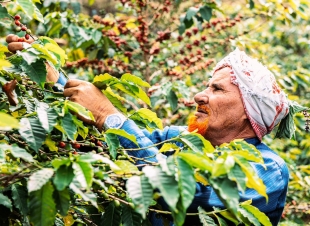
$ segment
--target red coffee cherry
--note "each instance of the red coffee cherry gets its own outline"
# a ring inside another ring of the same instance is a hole
[[[65,142],[61,142],[63,141],[59,142],[59,145],[57,145],[61,148],[64,148],[66,146]]]
[[[26,31],[27,29],[27,27],[26,26],[22,26],[21,29],[22,31]]]
[[[15,25],[20,26],[21,24],[19,20],[15,20]]]
[[[28,40],[29,40],[30,36],[29,34],[25,34],[25,39]]]
[[[19,15],[15,15],[14,18],[16,20],[20,20],[21,18],[21,16]]]
[[[78,143],[73,143],[72,146],[73,148],[78,149],[80,148],[80,144]]]

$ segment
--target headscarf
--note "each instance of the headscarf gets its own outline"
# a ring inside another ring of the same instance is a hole
[[[253,129],[260,140],[261,140],[263,136],[271,132],[273,128],[283,120],[279,128],[277,135],[279,137],[287,137],[291,138],[294,132],[293,114],[298,111],[306,109],[295,103],[289,101],[287,96],[277,83],[273,74],[264,66],[256,60],[246,55],[245,52],[241,51],[238,48],[220,61],[215,67],[213,74],[217,71],[225,67],[231,67],[231,82],[239,88],[246,115],[250,122]]]

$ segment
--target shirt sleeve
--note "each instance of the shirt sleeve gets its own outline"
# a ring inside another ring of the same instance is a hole
[[[142,130],[131,120],[126,120],[122,127],[126,132],[135,136],[138,144],[138,146],[133,142],[123,137],[119,136],[120,143],[124,148],[128,149],[132,149],[141,148],[140,150],[127,151],[129,155],[134,156],[132,157],[140,158],[141,160],[137,161],[137,164],[142,164],[147,162],[157,162],[156,156],[161,145],[155,145],[161,142],[175,137],[187,128],[185,127],[181,127],[175,126],[167,127],[163,130],[156,130],[151,133],[146,130]],[[147,161],[143,161],[144,158]],[[165,157],[164,155],[161,156]]]

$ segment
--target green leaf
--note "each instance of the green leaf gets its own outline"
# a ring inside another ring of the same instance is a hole
[[[138,144],[136,140],[136,137],[133,135],[132,134],[128,134],[125,130],[121,129],[109,129],[104,133],[107,134],[113,134],[124,137],[136,144],[138,147]]]
[[[29,201],[30,219],[31,223],[35,226],[49,225],[53,225],[54,223],[56,212],[55,203],[52,196],[54,189],[50,182],[47,182],[41,189],[31,192],[30,195]]]
[[[68,166],[72,163],[71,162],[69,158],[56,158],[58,159],[53,159],[52,162],[52,164],[56,171],[60,166],[64,165]]]
[[[60,191],[64,190],[66,186],[70,186],[68,185],[72,182],[74,175],[72,165],[66,166],[68,165],[64,165],[66,164],[62,165],[57,169],[56,174],[53,180],[53,182],[57,190]]]
[[[53,197],[56,203],[56,208],[62,216],[66,216],[70,206],[70,197],[69,190],[67,189],[60,191],[55,190],[53,194]]]
[[[138,212],[145,220],[148,208],[152,202],[153,198],[153,190],[151,185],[148,181],[148,179],[144,176],[133,176],[128,179],[128,180],[126,184],[126,188],[130,197],[135,205],[135,211]]]
[[[103,218],[100,225],[109,226],[119,226],[121,222],[121,209],[120,207],[116,207],[112,201],[105,209],[105,214],[104,212]]]
[[[239,194],[237,189],[236,188],[236,183],[226,178],[213,178],[209,180],[209,181],[211,185],[220,199],[229,210],[236,214],[239,201]]]
[[[255,4],[253,0],[249,0],[250,9],[253,9],[255,6]]]
[[[1,149],[1,143],[0,146],[0,163],[2,163],[6,161],[6,156],[5,151],[2,147]]]
[[[202,170],[206,170],[210,172],[212,171],[213,163],[213,161],[208,157],[204,155],[199,153],[181,152],[177,154],[180,157],[190,165],[193,167],[198,168]]]
[[[114,170],[112,171],[116,173],[117,174],[127,174],[125,175],[130,176],[131,173],[138,173],[140,172],[138,168],[132,163],[126,160],[117,160],[114,162],[119,168],[119,170]]]
[[[123,206],[122,211],[122,225],[125,226],[136,226],[141,225],[141,216],[137,213],[130,207],[126,205],[127,206]]]
[[[124,105],[125,102],[126,104],[126,99],[122,97],[116,93],[113,92],[110,87],[106,87],[108,88],[105,90],[101,90],[103,93],[109,100],[113,105],[114,106],[120,110],[121,112],[125,113],[127,112],[127,108]]]
[[[0,4],[0,19],[3,19],[10,18],[10,15],[7,10],[6,7],[5,7]]]
[[[76,15],[80,13],[81,9],[81,6],[79,2],[70,2],[71,5],[73,10]]]
[[[118,79],[114,77],[109,74],[105,73],[104,75],[95,76],[93,82],[93,83],[97,88],[101,89],[105,89],[107,85],[108,84],[112,82],[118,82]]]
[[[268,202],[268,197],[266,193],[266,187],[262,180],[257,174],[253,168],[248,161],[242,158],[238,158],[238,156],[236,156],[235,159],[236,163],[238,163],[242,170],[245,174],[247,178],[246,182],[246,186],[249,188],[253,188],[254,189],[261,195],[265,197]]]
[[[81,190],[79,182],[77,180],[73,180],[69,187],[75,194],[80,195],[83,200],[88,202],[88,201],[94,206],[97,208],[98,208],[98,206],[96,200],[96,196],[93,192],[89,191],[84,192]]]
[[[52,108],[48,108],[50,107],[46,104],[41,102],[38,102],[36,106],[36,110],[37,112],[38,118],[42,126],[48,134],[49,133],[53,130],[54,127],[57,123],[57,119],[58,115],[56,111]]]
[[[176,161],[175,162],[178,169],[177,174],[178,172],[178,184],[179,190],[181,197],[182,203],[184,210],[186,210],[190,204],[191,204],[195,194],[196,187],[196,183],[194,175],[194,172],[191,166],[185,161],[181,158],[180,157],[176,157]]]
[[[180,150],[180,147],[173,143],[164,143],[162,147],[160,148],[159,152],[161,153],[173,151],[178,150],[176,151]]]
[[[212,172],[212,177],[218,177],[224,174],[227,174],[231,169],[234,165],[235,164],[234,157],[232,156],[233,154],[228,155],[227,152],[225,152],[215,160],[214,165]]]
[[[178,201],[180,195],[178,191],[178,184],[173,174],[172,176],[168,175],[158,167],[149,166],[145,166],[142,171],[143,171],[154,189],[159,189],[161,194],[166,202],[172,210],[176,210],[176,205]]]
[[[78,162],[73,163],[73,167],[75,175],[75,177],[79,182],[82,187],[85,188],[89,189],[91,187],[93,175],[94,175],[93,169],[91,164],[87,162],[78,161]]]
[[[23,218],[23,223],[26,225],[30,225],[27,215],[28,213],[28,194],[26,186],[22,186],[16,183],[14,184],[13,184],[11,188],[12,194],[13,203],[15,207],[19,210]]]
[[[0,130],[8,131],[9,130],[13,129],[17,128],[16,129],[20,127],[20,125],[18,121],[19,120],[17,120],[13,117],[5,113],[1,112],[0,113]]]
[[[32,162],[34,161],[32,155],[30,154],[25,150],[19,147],[18,145],[14,144],[13,144],[11,149],[9,150],[11,150],[11,154],[16,158],[20,158],[28,162]]]
[[[184,209],[182,201],[182,199],[179,199],[177,203],[177,204],[176,208],[177,207],[175,211],[172,211],[173,221],[174,219],[174,224],[177,226],[182,226],[184,223],[186,215],[186,209]]]
[[[25,65],[30,65],[40,59],[38,55],[40,53],[36,52],[33,48],[30,52],[27,48],[27,52],[17,51],[17,55],[22,57],[22,63],[20,64]],[[22,69],[21,67],[22,71],[24,71],[23,68]]]
[[[246,187],[246,183],[247,179],[245,174],[242,170],[240,166],[237,164],[235,164],[233,168],[227,173],[228,177],[231,181],[235,181],[237,184],[239,190],[243,192],[245,191]]]
[[[266,214],[262,212],[257,208],[251,205],[243,205],[240,207],[244,209],[248,212],[252,213],[259,221],[262,225],[267,226],[272,226],[272,225],[269,218],[265,215]]]
[[[199,213],[199,217],[200,221],[201,222],[203,226],[217,226],[213,219],[207,215],[205,211],[199,206],[198,209]]]
[[[148,83],[144,81],[140,78],[136,76],[129,73],[126,73],[122,75],[121,80],[129,82],[133,82],[135,84],[139,86],[148,87],[150,87],[149,83]]]
[[[195,152],[200,153],[212,153],[214,150],[214,148],[209,141],[206,140],[202,135],[195,133],[188,133],[190,134],[182,135],[181,134],[180,140],[184,143]]]
[[[105,137],[105,139],[109,148],[110,155],[111,155],[113,159],[115,159],[117,154],[117,149],[120,147],[120,143],[118,139],[117,135],[110,133],[104,135]]]
[[[294,114],[296,113],[305,110],[309,109],[300,105],[296,102],[295,101],[291,101],[290,103],[289,110],[289,114],[283,119],[282,119],[280,123],[275,137],[280,138],[287,138],[291,139],[292,135],[293,137],[295,133]]]
[[[102,37],[102,32],[96,29],[93,29],[92,32],[92,39],[96,45],[101,39]],[[90,0],[93,1],[94,3],[94,0]]]
[[[56,55],[53,54],[44,46],[49,44],[51,43],[48,43],[43,46],[41,43],[35,43],[31,45],[33,49],[37,51],[38,53],[39,51],[39,55],[41,59],[45,59],[49,61],[54,65],[59,65],[58,58],[57,59]]]
[[[225,218],[232,222],[236,225],[240,224],[239,223],[239,220],[237,219],[235,215],[234,215],[230,212],[227,210],[225,211],[221,211],[220,214]]]
[[[0,25],[6,28],[11,29],[12,24],[12,20],[6,8],[0,4]],[[3,66],[4,66],[3,63],[4,62],[8,63],[6,62],[8,61],[2,60],[1,59],[4,59],[5,57],[4,58],[1,52],[0,54],[0,58],[1,63],[0,66],[1,64],[0,69],[2,65]]]
[[[12,203],[10,199],[6,196],[1,193],[0,194],[0,205],[2,205],[6,207],[12,211]]]
[[[220,217],[216,214],[213,215],[216,217],[216,218],[218,222],[218,225],[221,226],[228,226],[225,220]]]
[[[72,116],[72,114],[68,113],[63,117],[63,118],[61,122],[62,122],[62,126],[65,131],[66,134],[70,140],[75,140],[75,137],[74,137],[77,132],[77,128],[75,124],[74,123]]]
[[[195,7],[191,7],[187,10],[185,19],[190,20],[191,20],[193,16],[195,16],[199,9],[198,9]]]
[[[30,193],[34,191],[40,190],[50,179],[53,175],[54,174],[54,170],[49,168],[44,168],[34,173],[30,176],[27,184],[28,192]]]
[[[259,221],[255,215],[253,215],[253,214],[242,207],[241,206],[238,210],[239,213],[248,220],[250,220],[248,221],[252,224],[250,225],[260,226],[261,224],[260,225]]]
[[[79,157],[79,161],[92,163],[97,162],[101,162],[109,165],[112,171],[120,170],[120,169],[114,162],[109,159],[98,154],[91,153],[87,153],[87,154],[82,155]]]
[[[208,7],[210,6],[204,5],[206,6],[202,6],[199,8],[199,12],[201,16],[204,20],[209,21],[211,19],[212,15],[212,8]]]
[[[23,11],[29,18],[30,19],[34,18],[33,17],[34,11],[35,13],[35,8],[33,7],[35,7],[31,0],[16,0],[17,5],[19,5]]]
[[[88,120],[95,121],[95,119],[92,113],[84,107],[78,103],[67,100],[64,102],[64,106],[66,107],[73,112],[78,114],[79,115]]]
[[[158,118],[156,113],[146,108],[141,108],[134,113],[134,114],[138,114],[140,116],[144,119],[148,120],[150,123],[154,122],[157,127],[157,128],[162,129],[163,129],[163,127],[162,122],[160,118]]]
[[[21,128],[20,126],[19,132],[22,138],[28,143],[30,147],[36,151],[40,150],[39,149],[42,145],[46,138],[46,134],[44,129],[40,124],[39,120],[35,118],[22,118],[20,121]]]
[[[171,110],[174,112],[176,109],[178,105],[178,98],[174,91],[172,90],[170,90],[167,95],[167,99],[171,107]]]
[[[118,89],[127,94],[135,98],[139,98],[140,99],[150,106],[150,100],[146,93],[139,87],[137,86],[124,81],[113,84],[113,87]]]
[[[46,80],[46,78],[47,72],[45,62],[42,60],[38,60],[29,65],[25,62],[24,61],[21,65],[22,70],[27,74],[32,81],[34,81],[41,86],[42,89]]]

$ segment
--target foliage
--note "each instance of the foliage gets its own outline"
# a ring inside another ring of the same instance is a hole
[[[0,28],[1,36],[14,32],[21,36],[26,34],[22,31],[16,31],[11,15],[20,14],[23,20],[39,38],[23,50],[11,55],[4,44],[0,44],[0,84],[10,90],[9,96],[4,87],[0,93],[0,194],[1,224],[66,225],[80,224],[93,225],[149,225],[147,216],[157,212],[165,222],[167,216],[171,214],[175,225],[182,225],[195,191],[195,182],[211,185],[228,209],[208,212],[200,208],[196,214],[204,225],[224,225],[229,222],[259,225],[271,225],[265,215],[247,202],[239,204],[239,193],[250,187],[268,199],[264,185],[249,165],[248,161],[263,163],[261,155],[255,148],[239,140],[215,148],[196,133],[185,133],[157,145],[161,152],[174,151],[172,155],[155,163],[129,156],[126,149],[119,144],[118,136],[125,137],[134,143],[136,139],[122,130],[112,130],[101,132],[79,120],[77,113],[92,121],[93,115],[81,106],[64,99],[60,89],[55,89],[46,80],[46,64],[57,70],[62,70],[71,77],[91,81],[106,95],[117,108],[132,119],[141,127],[150,131],[171,124],[184,125],[191,110],[193,93],[203,89],[206,79],[205,74],[210,72],[209,66],[235,47],[242,47],[264,62],[278,77],[281,86],[289,92],[291,98],[307,105],[310,83],[307,57],[308,35],[302,27],[310,28],[306,12],[310,6],[307,0],[283,3],[279,0],[262,2],[249,1],[245,8],[243,0],[228,4],[220,1],[129,1],[125,0],[115,1],[113,13],[108,13],[101,9],[95,9],[97,13],[91,16],[81,13],[79,2],[47,1],[17,0],[0,5]],[[296,140],[272,140],[266,136],[266,142],[288,162],[291,172],[290,190],[287,204],[295,206],[302,201],[309,202],[309,134],[303,135],[304,120],[298,115]],[[306,215],[302,212],[296,215],[288,207],[285,218],[300,223],[300,218]],[[148,165],[139,170],[136,165],[139,160]],[[166,201],[167,209],[161,210],[162,198]]]

